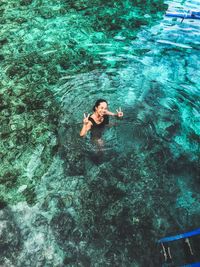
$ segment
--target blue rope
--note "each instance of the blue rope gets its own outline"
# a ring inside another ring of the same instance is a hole
[[[178,240],[184,238],[190,237],[192,236],[199,235],[200,233],[200,228],[186,233],[185,233],[174,236],[166,237],[159,240],[158,243],[162,243]],[[200,266],[200,265],[196,265],[199,266]],[[190,266],[189,264],[188,266]]]

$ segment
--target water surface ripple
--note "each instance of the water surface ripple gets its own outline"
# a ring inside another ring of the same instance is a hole
[[[168,5],[168,11],[195,10],[199,9],[199,1],[188,0],[162,1],[129,1],[84,1],[22,0],[17,14],[15,1],[9,1],[5,9],[0,12],[8,14],[6,19],[13,25],[9,34],[2,25],[2,32],[6,37],[0,40],[3,51],[0,57],[2,69],[1,74],[3,87],[16,87],[15,96],[20,103],[17,116],[12,116],[10,133],[5,131],[4,138],[17,129],[21,132],[16,138],[8,142],[8,150],[14,150],[15,141],[19,149],[23,150],[21,144],[25,142],[29,157],[22,150],[9,159],[10,164],[24,173],[19,178],[7,171],[5,196],[12,182],[16,183],[10,194],[6,199],[11,205],[4,210],[1,219],[4,239],[0,240],[0,246],[3,250],[0,265],[7,267],[13,266],[94,267],[160,267],[165,260],[162,250],[157,241],[164,236],[177,234],[199,228],[200,216],[200,168],[200,98],[200,20],[172,18],[162,15]],[[98,98],[104,98],[108,101],[111,112],[121,107],[124,113],[123,119],[110,118],[111,124],[106,128],[102,138],[104,145],[100,148],[91,142],[89,133],[85,139],[79,136],[84,112],[91,113],[93,105]],[[190,241],[194,254],[182,243],[173,243],[171,250],[173,266],[179,266],[199,261],[199,237]],[[33,99],[22,91],[31,89],[34,94]],[[24,128],[31,132],[31,139],[22,139],[26,135]],[[10,111],[2,113],[7,124]],[[23,123],[24,112],[26,112],[26,129]],[[34,127],[28,121],[34,118]],[[21,159],[19,166],[16,166],[17,158]],[[8,89],[8,96],[12,95],[12,90]],[[7,4],[4,0],[0,7]],[[12,196],[17,196],[12,203]],[[9,163],[5,160],[6,169]],[[9,101],[11,106],[16,103]],[[59,112],[54,108],[59,106]],[[51,130],[49,124],[54,125]]]
[[[105,146],[99,160],[94,148],[88,146],[89,138],[81,142],[74,136],[69,140],[77,145],[74,149],[84,151],[85,163],[84,175],[88,181],[91,194],[95,191],[100,198],[106,196],[98,188],[96,183],[108,183],[112,179],[117,187],[123,186],[123,192],[127,201],[123,198],[117,199],[122,205],[121,210],[115,218],[124,220],[124,228],[131,227],[116,239],[124,244],[129,252],[130,248],[125,241],[126,238],[132,240],[131,234],[135,240],[134,247],[140,239],[140,246],[150,252],[151,260],[148,255],[144,260],[144,255],[136,256],[137,252],[130,252],[130,257],[139,263],[133,266],[158,266],[159,253],[152,255],[154,248],[157,239],[168,234],[189,230],[198,227],[200,210],[199,199],[199,161],[200,149],[199,145],[200,125],[200,63],[199,47],[200,41],[200,20],[172,18],[164,16],[160,23],[150,27],[142,27],[134,40],[124,37],[123,30],[106,43],[88,43],[88,47],[98,56],[98,61],[105,67],[61,79],[59,88],[56,93],[61,100],[63,107],[66,112],[64,122],[69,125],[72,117],[74,121],[73,132],[79,132],[84,111],[90,113],[95,100],[99,98],[107,98],[111,111],[121,105],[125,115],[122,121],[117,121],[112,129],[107,129],[104,138]],[[199,5],[194,1],[167,1],[169,11],[192,10],[198,9]],[[177,265],[189,263],[192,259],[186,259],[179,246],[175,243],[174,254],[174,261]],[[104,212],[96,215],[99,219],[120,231],[120,226],[116,223],[106,221]],[[90,183],[94,183],[98,189],[90,188]],[[126,222],[132,218],[132,224]],[[139,255],[143,249],[138,248]],[[153,242],[148,243],[152,237]],[[134,235],[139,235],[138,240]],[[149,244],[148,249],[144,244]],[[150,234],[153,228],[154,234]],[[124,266],[130,266],[127,262]],[[95,223],[91,225],[98,227]],[[92,166],[97,163],[97,167]],[[135,230],[130,230],[132,226]],[[140,211],[137,210],[140,205]]]

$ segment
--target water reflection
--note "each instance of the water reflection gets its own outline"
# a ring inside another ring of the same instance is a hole
[[[199,90],[199,65],[194,63],[199,60],[198,48],[200,23],[196,21],[187,20],[181,21],[164,17],[161,23],[149,28],[143,28],[137,35],[135,41],[127,38],[115,38],[108,43],[88,44],[93,47],[101,63],[105,62],[105,68],[101,68],[60,81],[60,85],[57,95],[61,100],[65,113],[64,121],[68,124],[72,117],[77,128],[70,133],[66,129],[65,136],[74,136],[70,143],[76,145],[74,150],[82,153],[81,161],[85,167],[82,173],[87,181],[86,190],[81,197],[83,210],[81,211],[83,223],[92,225],[91,229],[83,228],[91,242],[101,247],[103,235],[111,243],[121,256],[114,259],[115,252],[111,250],[106,253],[108,267],[118,263],[126,262],[127,258],[139,262],[139,266],[160,266],[159,253],[155,245],[157,239],[168,234],[198,227],[200,205],[193,206],[192,202],[187,199],[196,189],[199,193],[198,177],[199,147],[198,143],[200,130],[199,119],[199,102],[198,98]],[[115,121],[115,125],[106,129],[104,136],[104,146],[102,150],[92,144],[89,136],[85,139],[81,139],[77,136],[81,125],[82,115],[85,111],[90,112],[90,108],[95,100],[102,97],[107,99],[111,110],[115,110],[116,106],[121,106],[125,115],[122,121]],[[187,8],[196,7],[194,1],[175,3],[168,2],[170,8]],[[108,190],[113,197],[113,192],[119,192],[118,196],[107,202],[105,194]],[[189,258],[181,251],[179,256],[180,262],[189,262]],[[147,261],[142,259],[142,253],[146,253]],[[124,249],[114,242],[114,238],[122,245]],[[115,234],[109,234],[112,228]],[[90,215],[85,211],[90,208]],[[133,246],[138,248],[132,252]],[[125,257],[123,262],[121,252]],[[185,258],[181,259],[182,252]],[[123,226],[118,222],[123,221]],[[73,158],[71,164],[75,164]],[[112,215],[111,205],[114,211]],[[89,200],[84,197],[90,196]],[[144,243],[148,244],[147,248]]]
[[[167,6],[161,1],[110,1],[96,9],[93,2],[83,1],[62,1],[64,7],[57,9],[59,16],[55,18],[55,8],[49,8],[46,13],[39,9],[41,17],[37,20],[37,28],[43,27],[41,22],[48,20],[43,29],[48,29],[42,37],[43,30],[37,30],[41,39],[37,43],[38,47],[44,45],[37,57],[36,63],[32,62],[35,55],[26,60],[37,72],[47,68],[48,79],[44,78],[44,82],[49,79],[49,86],[62,109],[58,130],[58,145],[53,138],[45,143],[44,151],[50,142],[55,146],[53,161],[42,176],[37,164],[33,169],[38,171],[37,181],[33,182],[34,196],[38,201],[33,210],[22,203],[12,209],[20,227],[25,249],[19,252],[19,265],[34,265],[37,261],[43,265],[56,266],[141,266],[160,266],[160,251],[156,244],[157,240],[166,235],[198,227],[200,218],[199,191],[199,137],[200,133],[199,94],[200,71],[199,58],[199,21],[165,18],[164,13]],[[104,146],[99,147],[92,143],[89,135],[85,138],[79,137],[84,112],[90,113],[94,102],[99,98],[105,98],[109,103],[109,109],[113,111],[120,106],[125,114],[123,120],[113,120],[113,125],[105,129],[103,137]],[[196,1],[167,1],[169,10],[199,8]],[[34,49],[32,34],[30,39],[25,35],[27,47]],[[31,164],[41,157],[39,151],[31,160]],[[33,33],[35,25],[25,24]],[[15,75],[19,70],[14,68],[9,74]],[[66,24],[72,26],[72,32],[68,32]],[[15,23],[21,27],[23,23],[21,19]],[[51,62],[54,68],[49,69],[47,62]],[[133,11],[130,6],[138,4]],[[66,6],[71,8],[68,16]],[[105,5],[110,6],[110,15]],[[63,50],[60,56],[55,51]],[[34,1],[33,6],[37,5],[40,1]],[[40,162],[46,162],[44,155]],[[37,135],[43,136],[42,129]],[[18,82],[18,76],[12,83]],[[6,239],[6,245],[12,241]],[[30,233],[31,240],[26,239]],[[26,185],[19,188],[23,191]],[[38,232],[46,233],[38,236]],[[50,60],[55,55],[55,61]],[[8,249],[5,259],[10,252]]]

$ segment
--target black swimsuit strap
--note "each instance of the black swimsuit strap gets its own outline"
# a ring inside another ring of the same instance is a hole
[[[89,117],[88,120],[92,122],[93,125],[97,125],[97,124],[94,120],[93,118]]]
[[[105,115],[103,121],[100,123],[96,123],[94,119],[91,117],[88,118],[88,121],[89,119],[92,123],[92,126],[97,127],[101,127],[109,123],[109,119],[107,115]]]

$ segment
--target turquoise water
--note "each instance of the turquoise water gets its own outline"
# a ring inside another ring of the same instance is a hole
[[[0,247],[2,251],[0,258],[0,265],[7,267],[16,266],[100,267],[109,266],[116,267],[161,266],[164,258],[161,247],[156,243],[160,238],[185,232],[199,227],[200,217],[199,187],[200,123],[199,93],[200,71],[199,57],[200,34],[200,20],[184,20],[165,17],[165,11],[196,10],[199,6],[198,1],[120,1],[107,3],[103,1],[39,1],[23,0],[18,2],[12,1],[4,1],[0,4],[1,20],[0,56],[1,76],[1,145],[0,226]],[[110,110],[114,111],[120,106],[125,114],[122,120],[111,119],[112,127],[107,127],[103,136],[104,146],[101,151],[91,144],[89,135],[82,140],[79,136],[84,112],[91,112],[97,98],[104,98],[108,100]],[[192,256],[181,242],[173,243],[171,250],[173,264],[168,266],[179,266],[199,260],[199,238],[190,241],[196,255]]]

